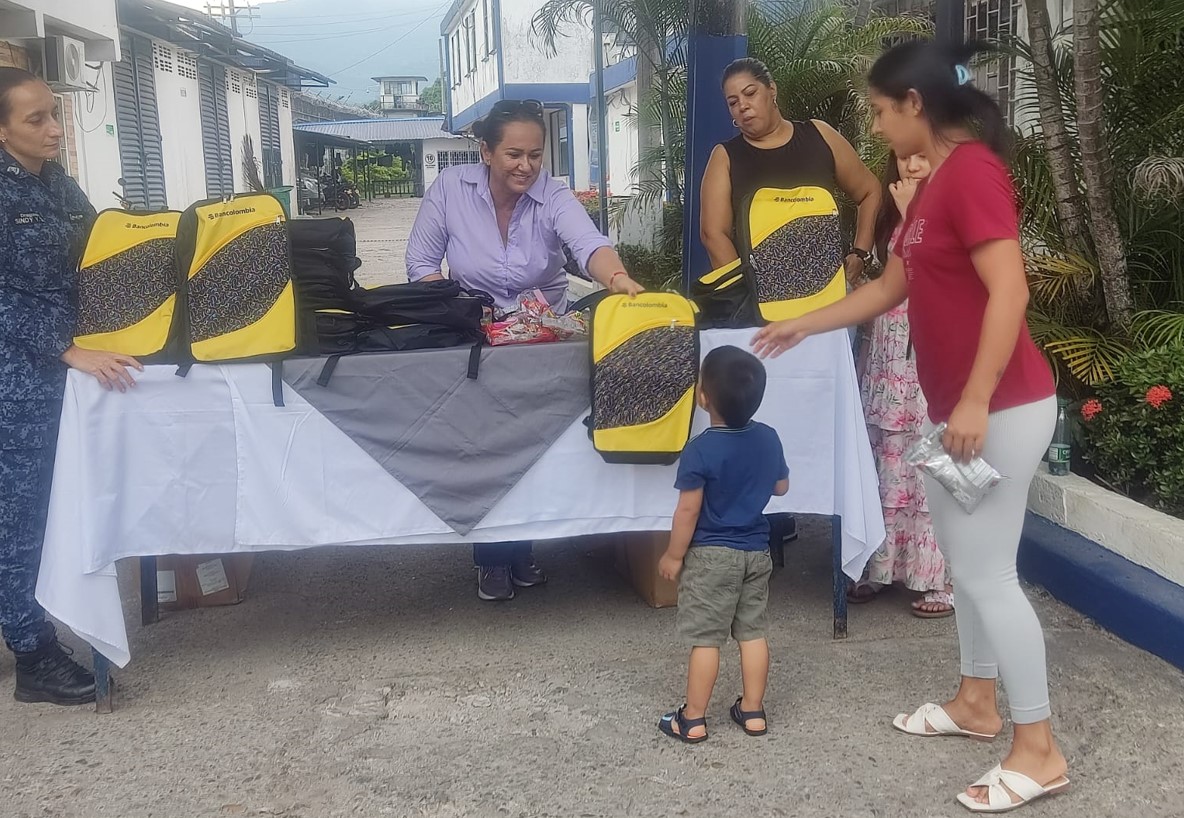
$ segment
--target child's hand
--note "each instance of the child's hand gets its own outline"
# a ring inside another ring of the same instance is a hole
[[[658,572],[660,576],[675,583],[683,567],[683,560],[664,554],[660,559],[658,566]]]

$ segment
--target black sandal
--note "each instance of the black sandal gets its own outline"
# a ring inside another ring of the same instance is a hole
[[[763,709],[755,711],[741,711],[740,706],[742,701],[742,697],[738,697],[735,703],[730,710],[730,715],[733,721],[742,728],[747,735],[756,737],[765,735],[767,732],[767,720],[765,712]],[[759,730],[753,730],[747,727],[747,721],[757,719],[766,721],[766,727]]]
[[[672,738],[678,739],[689,744],[696,744],[707,740],[708,734],[697,737],[690,737],[688,734],[691,729],[701,726],[706,727],[706,718],[687,719],[683,714],[685,704],[677,710],[662,717],[657,725],[662,733]],[[674,730],[673,725],[676,721],[678,725],[678,733]]]

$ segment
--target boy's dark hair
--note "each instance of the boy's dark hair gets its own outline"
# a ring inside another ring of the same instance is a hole
[[[712,408],[724,421],[729,428],[741,428],[748,424],[762,403],[767,378],[764,366],[753,354],[734,346],[724,346],[711,350],[704,359],[701,370],[702,389]]]

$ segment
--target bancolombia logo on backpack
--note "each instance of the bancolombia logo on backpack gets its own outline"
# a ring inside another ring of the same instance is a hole
[[[208,214],[206,219],[211,220],[233,216],[239,216],[251,214],[257,212],[254,207],[248,207]]]

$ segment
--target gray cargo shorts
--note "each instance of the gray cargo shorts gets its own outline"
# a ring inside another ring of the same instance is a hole
[[[766,637],[766,614],[769,581],[773,570],[770,551],[747,551],[719,546],[691,546],[685,558],[679,584],[677,627],[680,638],[692,647],[720,647],[726,644],[729,634],[738,642],[750,641]]]

